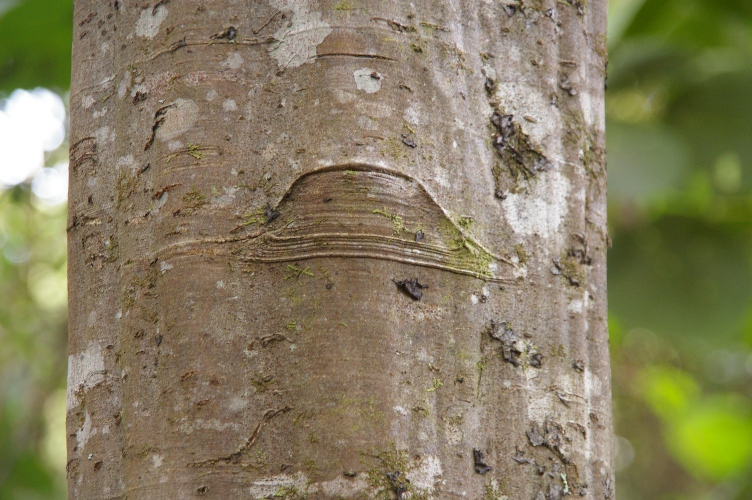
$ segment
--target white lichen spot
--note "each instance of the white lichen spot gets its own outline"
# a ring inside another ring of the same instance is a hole
[[[270,55],[276,59],[280,70],[298,67],[315,59],[317,48],[332,31],[328,23],[322,21],[321,12],[311,12],[308,3],[297,0],[270,0],[271,5],[278,9],[292,12],[291,21],[287,23],[274,34],[275,41],[269,48]]]
[[[276,157],[278,153],[278,148],[273,144],[268,144],[262,153],[262,158],[266,161],[270,161]]]
[[[158,468],[162,466],[164,459],[165,458],[161,455],[155,454],[151,456],[153,467],[154,469]]]
[[[526,266],[523,265],[519,265],[514,268],[512,272],[515,279],[522,279],[527,277],[528,271]]]
[[[167,147],[170,152],[174,152],[180,150],[184,148],[184,144],[182,141],[178,140],[168,141]]]
[[[151,7],[142,10],[140,17],[136,24],[135,31],[138,36],[149,39],[153,39],[159,31],[160,26],[167,16],[168,12],[167,8],[162,5],[157,8],[154,12]]]
[[[88,110],[95,103],[95,99],[91,95],[87,95],[82,98],[82,104],[83,108]]]
[[[233,397],[230,401],[228,405],[228,410],[232,412],[239,412],[245,410],[248,406],[249,402],[247,398],[241,397]]]
[[[173,269],[173,265],[169,263],[166,261],[161,261],[160,264],[160,273],[164,275],[167,271]]]
[[[210,419],[206,420],[202,419],[195,419],[188,422],[186,418],[182,418],[178,426],[178,431],[184,434],[189,435],[196,431],[207,430],[222,432],[227,432],[228,430],[239,431],[241,426],[235,422],[220,421],[219,419]]]
[[[403,114],[403,119],[410,124],[416,126],[425,125],[426,121],[422,103],[416,102],[412,102],[408,107]]]
[[[403,407],[401,406],[394,406],[392,410],[399,414],[404,416],[408,416],[410,412]]]
[[[335,98],[338,102],[344,104],[348,104],[356,100],[357,98],[355,94],[337,88],[332,91]]]
[[[485,76],[495,81],[498,78],[496,70],[493,66],[489,65],[483,65],[482,67],[482,71]]]
[[[583,307],[583,301],[579,299],[576,299],[571,301],[567,308],[570,313],[578,314],[582,313]]]
[[[435,488],[436,483],[443,472],[440,461],[437,456],[429,455],[422,459],[418,466],[409,471],[406,475],[407,478],[414,487],[424,492],[431,493]]]
[[[237,192],[241,189],[237,187],[222,187],[222,193],[212,197],[210,202],[217,207],[226,208],[232,205],[235,200]]]
[[[358,120],[359,127],[364,130],[373,131],[378,130],[378,124],[375,120],[370,117],[366,116],[360,116]]]
[[[308,493],[313,494],[318,493],[322,494],[324,498],[362,498],[362,493],[368,488],[368,484],[364,476],[360,474],[357,478],[351,479],[340,477],[330,481],[312,484],[308,489]]]
[[[102,145],[109,143],[114,142],[115,136],[115,132],[111,128],[107,126],[103,126],[95,131],[94,135],[98,143]]]
[[[451,445],[457,445],[461,443],[463,439],[464,434],[461,428],[455,423],[451,420],[448,420],[445,425],[445,431],[447,443]]]
[[[593,396],[597,396],[601,394],[603,390],[603,384],[600,378],[588,369],[586,369],[584,378],[585,392],[587,399],[591,400]]]
[[[556,396],[550,393],[545,393],[538,388],[530,389],[532,385],[528,380],[528,402],[527,409],[528,419],[532,422],[541,422],[545,421],[546,417],[552,414],[555,404],[553,400]]]
[[[115,315],[115,319],[118,320],[120,320],[121,319],[123,315],[122,310],[118,310]]]
[[[382,81],[383,77],[372,69],[366,67],[357,70],[353,73],[356,85],[358,89],[370,94],[377,92],[381,89]]]
[[[217,289],[224,289],[225,287],[225,285],[224,281],[220,280],[218,280],[215,285]]]
[[[238,107],[235,101],[231,99],[227,99],[222,103],[222,107],[225,112],[230,112],[239,110],[238,109]]]
[[[213,90],[208,91],[206,96],[206,100],[208,101],[212,101],[218,96],[218,92],[216,90],[212,89]]]
[[[126,155],[128,156],[119,157],[116,161],[115,165],[117,170],[128,168],[126,169],[134,170],[136,167],[136,163],[134,157],[131,155]]]
[[[258,500],[273,498],[283,491],[298,491],[302,496],[307,490],[308,479],[306,475],[298,471],[295,475],[280,474],[280,475],[264,478],[254,481],[249,489],[249,493],[253,499]]]
[[[507,114],[512,114],[533,143],[543,148],[548,143],[553,146],[551,138],[557,136],[560,123],[557,108],[552,106],[548,92],[540,88],[534,87],[521,81],[514,81],[501,78],[497,83],[494,98],[503,104],[503,111]],[[524,119],[526,115],[536,117],[534,122]],[[547,152],[545,156],[551,156],[551,152]],[[491,111],[489,108],[489,119]]]
[[[87,317],[87,327],[89,328],[93,327],[96,323],[97,318],[97,314],[96,310],[91,310]]]
[[[79,391],[89,389],[105,380],[105,371],[104,358],[100,347],[97,342],[91,341],[85,351],[75,354],[68,355],[68,374],[66,400],[66,406],[68,410],[79,405],[81,401],[81,395]]]
[[[237,52],[232,52],[227,58],[219,64],[224,67],[228,67],[231,69],[237,69],[241,67],[244,61],[243,57]]]
[[[166,112],[164,115],[164,120],[156,132],[156,137],[163,141],[169,141],[186,132],[191,129],[196,122],[199,114],[199,107],[193,100],[181,98],[179,98],[167,105]]]
[[[470,301],[471,299],[471,303],[475,305],[479,303],[479,299],[475,294],[471,294]]]
[[[359,101],[355,106],[356,110],[364,114],[374,118],[387,118],[392,116],[393,107],[390,105],[378,102],[364,101]]]
[[[131,84],[132,76],[132,72],[128,71],[121,80],[118,86],[118,93],[117,91],[118,98],[123,99],[128,91],[128,89]]]
[[[510,193],[503,205],[507,221],[516,234],[524,236],[536,235],[546,239],[557,233],[559,226],[566,216],[568,211],[567,199],[570,187],[568,179],[557,170],[548,171],[541,174],[530,190],[519,193]]]
[[[79,449],[83,449],[86,445],[91,436],[96,435],[96,428],[92,428],[92,420],[90,415],[88,411],[85,410],[84,421],[80,429],[77,430],[76,435],[76,441]],[[91,459],[92,455],[89,455],[89,459]]]

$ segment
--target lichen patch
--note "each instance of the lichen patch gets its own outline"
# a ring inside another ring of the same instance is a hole
[[[137,35],[144,38],[153,39],[158,34],[160,26],[167,16],[168,12],[167,8],[163,6],[158,6],[155,11],[150,8],[142,10],[139,20],[137,21],[135,30]]]
[[[539,179],[530,190],[517,193],[510,193],[503,205],[507,221],[516,234],[524,236],[536,235],[546,239],[558,233],[558,229],[568,212],[567,200],[570,188],[569,180],[557,170],[541,173]]]
[[[70,355],[68,359],[68,378],[66,400],[66,406],[68,410],[79,405],[81,401],[81,397],[79,393],[80,388],[89,389],[95,385],[104,381],[105,373],[104,358],[100,347],[98,343],[91,341],[85,351],[75,354]]]
[[[357,88],[370,94],[377,92],[381,89],[382,81],[382,76],[373,70],[365,67],[356,70],[353,74]]]
[[[311,11],[307,3],[296,0],[270,0],[271,5],[281,10],[292,11],[292,19],[275,33],[274,37],[276,41],[269,48],[270,55],[276,59],[281,70],[298,67],[315,59],[317,48],[332,31],[328,23],[322,20],[321,12]]]
[[[164,120],[159,126],[156,131],[156,137],[163,141],[169,141],[186,132],[191,129],[197,120],[199,112],[199,106],[193,101],[188,99],[178,98],[169,105],[167,111],[164,115]]]
[[[307,490],[308,479],[301,471],[293,475],[282,474],[254,481],[249,490],[251,498],[260,500],[270,498],[294,498],[294,493],[301,495]]]
[[[241,67],[244,61],[243,57],[237,52],[233,52],[228,56],[226,60],[225,60],[220,63],[221,66],[230,68],[231,69],[237,69]]]

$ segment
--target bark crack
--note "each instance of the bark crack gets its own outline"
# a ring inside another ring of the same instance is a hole
[[[289,412],[292,408],[288,406],[278,409],[268,409],[244,444],[240,446],[237,450],[227,456],[209,459],[189,464],[192,467],[201,467],[215,465],[221,462],[228,463],[238,463],[242,455],[252,448],[256,442],[264,425],[273,418],[279,414]]]

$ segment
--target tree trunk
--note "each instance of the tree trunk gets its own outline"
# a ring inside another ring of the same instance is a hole
[[[71,184],[69,225],[70,341],[68,400],[69,493],[71,498],[463,498],[558,499],[566,495],[612,499],[613,484],[609,358],[606,315],[606,191],[604,149],[605,0],[380,2],[375,0],[159,1],[76,1],[71,105]]]

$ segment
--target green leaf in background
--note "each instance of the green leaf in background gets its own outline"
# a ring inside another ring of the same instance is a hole
[[[733,187],[732,192],[742,189],[752,189],[752,71],[731,76],[724,75],[709,79],[699,86],[684,91],[671,105],[667,112],[667,118],[674,128],[687,138],[697,163],[711,169],[717,169],[719,162],[736,156],[740,170],[739,183],[735,186],[719,186],[724,190]]]
[[[663,419],[668,420],[678,418],[690,408],[699,394],[699,388],[695,380],[687,373],[669,366],[656,366],[646,369],[641,375],[639,384],[642,395],[653,412]]]
[[[614,122],[608,122],[607,127],[608,169],[609,183],[609,197],[614,201],[632,201],[643,205],[647,202],[659,196],[664,196],[667,191],[677,190],[681,185],[686,175],[689,164],[689,151],[681,136],[667,127],[659,125],[636,125]]]
[[[669,425],[666,437],[671,451],[675,458],[692,473],[701,478],[720,481],[729,477],[747,473],[752,465],[752,413],[735,397],[719,397],[696,403],[687,413]]]
[[[72,0],[17,0],[3,14],[0,10],[0,92],[9,92],[16,88],[34,88],[39,86],[67,90],[70,84],[71,47],[72,35]]]
[[[619,234],[609,256],[609,307],[630,329],[638,326],[656,331],[684,344],[692,340],[713,342],[717,344],[733,342],[738,336],[742,319],[752,299],[752,272],[750,268],[750,242],[746,233],[691,217],[666,215],[649,225],[639,225],[630,231]],[[625,218],[640,216],[621,215]]]

